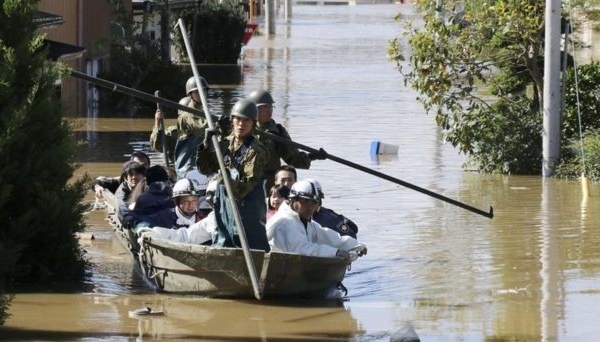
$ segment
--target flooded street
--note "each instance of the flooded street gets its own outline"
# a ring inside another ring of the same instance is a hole
[[[410,323],[424,342],[459,341],[595,341],[600,339],[600,227],[600,187],[593,183],[589,199],[583,199],[580,182],[535,177],[482,175],[462,169],[463,157],[449,145],[443,143],[433,115],[424,114],[413,91],[404,87],[401,75],[385,57],[387,41],[401,34],[402,26],[392,20],[399,11],[408,11],[407,5],[297,6],[291,24],[278,19],[275,38],[254,37],[246,48],[240,84],[215,84],[209,95],[211,114],[226,110],[239,98],[258,88],[270,89],[275,100],[274,119],[287,127],[294,141],[316,148],[322,147],[329,153],[485,211],[493,206],[495,218],[488,218],[330,160],[315,161],[310,170],[299,170],[299,179],[313,177],[321,182],[325,194],[324,205],[352,219],[359,227],[358,239],[368,246],[368,255],[355,262],[344,280],[349,299],[339,306],[300,302],[271,302],[220,300],[156,293],[141,276],[129,254],[113,237],[102,210],[88,213],[89,230],[97,239],[82,242],[94,267],[87,291],[80,293],[18,293],[12,303],[11,316],[0,331],[0,340],[25,341],[149,341],[153,340],[198,341],[389,341],[394,332]],[[133,141],[147,140],[153,124],[152,112],[145,117],[132,119],[97,118],[83,119],[77,135],[87,142],[78,174],[117,175]],[[368,153],[372,139],[399,146],[398,154],[373,158]],[[161,316],[130,317],[128,312],[147,306],[163,312]]]

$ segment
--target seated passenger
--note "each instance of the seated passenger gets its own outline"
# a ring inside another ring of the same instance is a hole
[[[290,190],[289,203],[283,203],[277,212],[267,224],[267,237],[273,251],[287,252],[313,256],[332,257],[336,256],[341,257],[350,262],[361,256],[366,254],[367,249],[365,245],[360,243],[355,239],[349,236],[340,236],[336,231],[323,227],[310,219],[318,207],[319,199],[319,194],[313,183],[306,181],[301,181],[294,184]]]
[[[308,181],[314,184],[319,194],[319,205],[316,211],[313,215],[312,219],[320,224],[321,226],[336,230],[341,235],[347,235],[356,239],[357,237],[358,227],[354,222],[342,215],[328,208],[322,207],[322,199],[325,197],[319,182],[310,178],[306,181]]]
[[[200,220],[200,219],[197,215],[199,199],[200,195],[204,195],[205,190],[196,189],[191,180],[184,178],[176,182],[173,188],[173,200],[175,204],[175,212],[177,217],[176,228],[186,228]]]
[[[269,191],[267,199],[268,208],[267,213],[267,218],[266,216],[267,222],[275,214],[282,203],[287,200],[290,192],[290,189],[286,186],[279,184],[275,184],[277,185],[273,185]]]
[[[146,168],[144,165],[134,161],[129,161],[124,164],[122,169],[122,173],[124,180],[119,186],[115,192],[115,196],[120,200],[124,202],[127,207],[130,201],[130,197],[131,193],[135,186],[139,183],[145,178]]]
[[[274,177],[274,184],[280,184],[285,186],[289,188],[297,181],[297,172],[294,166],[290,165],[281,165],[276,171]]]
[[[133,194],[131,200],[135,200],[131,210],[123,215],[127,226],[137,230],[141,227],[153,227],[158,226],[168,228],[174,228],[177,218],[173,209],[174,205],[172,198],[172,190],[169,184],[167,171],[161,165],[157,165],[150,168],[147,173],[146,183],[149,183],[145,186],[146,190],[141,193],[136,200]],[[144,181],[135,188],[144,187]]]
[[[158,235],[162,238],[173,241],[186,243],[207,245],[208,246],[212,245],[213,238],[217,225],[214,212],[212,210],[206,217],[190,226],[186,229],[169,229],[158,227],[146,227],[142,228],[137,231],[139,235],[145,232],[151,232]],[[210,181],[207,187],[205,198],[207,203],[211,206],[213,205],[213,199],[217,185],[217,181]]]
[[[114,177],[100,176],[95,179],[92,188],[94,190],[96,199],[102,198],[102,192],[107,188],[110,192],[115,193],[119,186],[124,180],[125,175],[122,172],[119,177]],[[145,165],[146,169],[150,167],[150,161],[149,156],[145,153],[141,151],[136,151],[131,154],[130,161],[135,161],[141,164]]]

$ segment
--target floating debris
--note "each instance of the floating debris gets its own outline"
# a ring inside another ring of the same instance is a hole
[[[129,310],[129,315],[130,317],[141,316],[162,316],[164,315],[163,311],[155,311],[153,310],[149,307],[145,307],[143,308],[130,311]]]

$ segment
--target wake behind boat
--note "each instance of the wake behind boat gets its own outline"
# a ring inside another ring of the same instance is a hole
[[[251,280],[245,262],[243,250],[239,248],[222,248],[170,241],[152,232],[144,232],[139,240],[135,232],[123,226],[118,209],[119,200],[109,191],[104,191],[104,198],[108,214],[107,220],[111,225],[119,242],[132,253],[146,279],[153,283],[160,292],[191,294],[217,298],[254,298]],[[320,257],[278,252],[265,253],[261,250],[251,250],[252,261],[259,277],[259,282],[264,298],[291,298],[332,299],[341,297],[340,287],[348,265],[344,259],[335,257]]]

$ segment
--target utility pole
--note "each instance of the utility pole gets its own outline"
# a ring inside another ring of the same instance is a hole
[[[275,17],[274,0],[265,0],[265,21],[267,37],[275,34]]]
[[[284,18],[286,22],[290,22],[292,17],[292,0],[284,0]]]
[[[170,35],[169,12],[170,12],[169,5],[169,1],[167,0],[164,3],[164,7],[161,11],[160,16],[161,42],[161,58],[164,62],[170,60]]]
[[[542,134],[543,142],[543,158],[542,173],[544,177],[552,176],[556,164],[560,157],[561,133],[561,106],[562,104],[559,77],[560,79],[560,24],[561,0],[546,0],[545,19],[545,31],[544,82],[543,97],[542,101],[543,107],[543,130]]]

